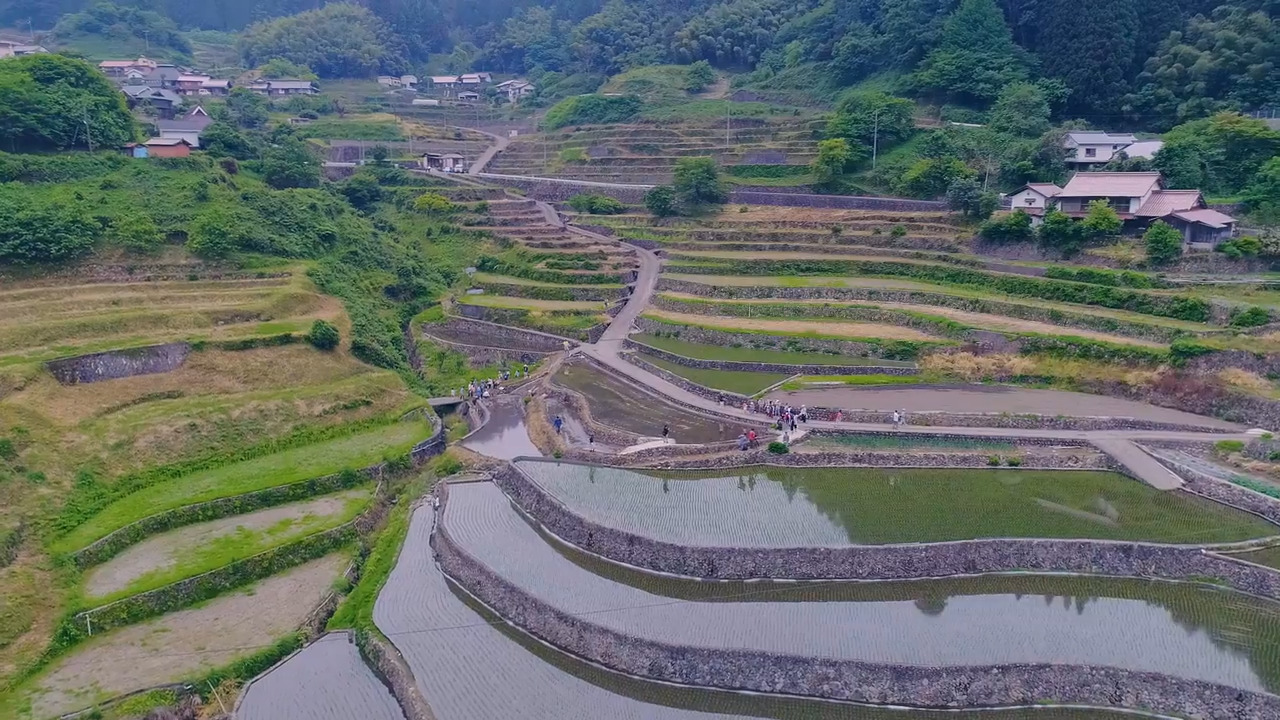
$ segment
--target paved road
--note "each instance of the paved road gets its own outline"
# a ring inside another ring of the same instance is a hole
[[[485,150],[467,170],[467,174],[472,175],[479,175],[483,174],[483,170],[496,154],[506,149],[509,143],[508,137],[473,128],[469,128],[474,132],[484,135],[494,140],[494,143]]]

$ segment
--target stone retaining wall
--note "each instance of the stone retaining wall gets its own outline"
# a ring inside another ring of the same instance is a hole
[[[659,291],[677,292],[718,299],[778,299],[889,302],[953,308],[964,311],[1005,316],[1025,320],[1050,323],[1068,328],[1087,329],[1157,342],[1170,342],[1180,334],[1177,330],[1153,323],[1147,324],[1114,319],[1104,315],[1092,315],[1038,307],[1032,303],[1024,304],[958,296],[921,291],[867,288],[741,286],[726,286],[660,278],[657,287]]]
[[[1060,470],[1098,470],[1121,471],[1120,467],[1106,455],[1099,453],[1090,455],[1060,454],[1029,448],[996,452],[937,452],[902,450],[871,451],[837,450],[818,452],[793,452],[782,455],[770,454],[765,446],[768,441],[767,436],[756,449],[738,452],[736,441],[699,445],[668,445],[625,455],[612,455],[574,450],[564,454],[563,459],[577,462],[623,468],[678,469],[733,469],[754,465],[771,465],[783,467],[936,468],[962,468],[997,469],[988,462],[993,455],[1005,462],[1011,458],[1018,458],[1020,469]]]
[[[517,328],[470,318],[450,317],[444,323],[436,325],[426,324],[420,326],[429,333],[433,327],[442,327],[447,334],[454,335],[453,342],[468,344],[456,339],[460,337],[474,337],[485,342],[476,343],[517,350],[523,350],[549,354],[563,349],[564,338],[551,334],[532,330]]]
[[[611,302],[627,297],[630,291],[625,287],[607,288],[587,285],[556,287],[488,282],[474,284],[488,294],[523,298],[549,300]]]
[[[644,569],[689,577],[726,580],[773,579],[814,580],[906,580],[1013,572],[1065,573],[1203,582],[1207,577],[1235,590],[1280,601],[1280,572],[1212,554],[1199,547],[1095,540],[1001,539],[883,545],[853,545],[836,548],[748,548],[683,546],[592,523],[565,507],[512,465],[499,468],[492,478],[517,505],[554,535],[590,553]]]
[[[537,352],[504,348],[462,344],[443,339],[424,331],[422,334],[425,339],[433,343],[466,356],[474,365],[485,366],[493,364],[503,365],[509,363],[527,363],[531,364],[552,354],[548,352]]]
[[[948,206],[943,202],[896,198],[864,197],[836,195],[826,195],[735,190],[730,192],[730,202],[740,204],[856,210],[877,210],[910,212],[923,211],[946,211]]]
[[[912,367],[857,365],[853,366],[718,360],[710,360],[691,358],[636,341],[627,337],[623,342],[624,347],[682,366],[698,369],[707,369],[733,371],[780,373],[792,375],[846,375],[877,374],[906,376],[919,374],[919,369]]]
[[[1221,427],[1158,422],[1133,418],[1100,416],[1096,417],[1028,414],[925,412],[911,411],[906,416],[906,425],[925,427],[979,427],[1017,429],[1040,429],[1094,431],[1116,430],[1222,432]],[[841,412],[843,422],[892,424],[892,411],[843,410],[839,408],[807,407],[810,419],[821,421],[834,421],[837,412]]]
[[[431,538],[437,561],[445,573],[507,621],[558,648],[621,672],[659,681],[695,686],[822,698],[866,703],[938,708],[1063,704],[1138,708],[1164,714],[1190,715],[1215,720],[1270,720],[1280,715],[1280,698],[1201,681],[1185,680],[1157,673],[1130,671],[1105,667],[1034,664],[951,667],[941,668],[813,658],[775,653],[673,645],[630,636],[595,625],[581,616],[568,614],[523,591],[460,549],[441,523]]]
[[[433,713],[418,687],[410,668],[396,647],[373,632],[356,631],[356,644],[366,664],[388,689],[405,715],[406,720],[435,720]]]
[[[83,384],[113,379],[170,372],[183,364],[191,350],[191,345],[183,341],[145,347],[103,352],[45,362],[46,369],[63,385]]]

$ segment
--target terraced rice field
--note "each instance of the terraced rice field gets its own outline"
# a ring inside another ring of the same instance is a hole
[[[1078,538],[1201,544],[1225,543],[1280,534],[1280,529],[1258,517],[1189,495],[1161,491],[1116,473],[1081,471],[831,468],[747,468],[723,471],[646,473],[637,471],[522,460],[518,467],[570,508],[598,523],[678,544],[708,546],[785,547],[934,542],[1003,537]]]
[[[738,435],[740,427],[701,416],[667,403],[658,397],[638,389],[634,383],[583,364],[570,364],[563,367],[555,376],[553,383],[580,392],[586,399],[592,416],[601,423],[643,437],[659,437],[664,424],[669,427],[671,436],[677,443],[706,443],[732,439]]]
[[[654,720],[744,720],[748,718],[831,720],[1124,720],[1117,712],[1048,709],[935,713],[910,710],[861,707],[788,698],[738,694],[657,684],[615,674],[560,653],[510,627],[447,581],[433,562],[428,542],[433,522],[431,507],[416,509],[400,558],[375,606],[374,621],[404,655],[437,720],[475,720],[479,718],[516,718],[570,720],[598,720],[603,717]]]
[[[214,281],[101,282],[78,285],[31,285],[0,291],[0,366],[30,363],[91,352],[194,338],[229,339],[305,331],[315,318],[334,319],[343,314],[338,300],[319,294],[298,268],[292,277]]]
[[[532,280],[513,276],[499,275],[489,273],[477,272],[471,277],[475,283],[482,284],[488,283],[542,287],[573,288],[583,287],[569,284],[562,284]],[[592,288],[619,288],[624,287],[620,284],[592,284]]]
[[[121,527],[149,515],[182,506],[286,484],[341,471],[348,468],[357,469],[378,463],[385,457],[403,454],[431,433],[431,425],[421,420],[394,423],[350,435],[188,475],[140,490],[110,504],[99,513],[51,546],[53,552],[69,552],[80,548]]]
[[[100,605],[118,598],[149,590],[196,575],[337,526],[354,518],[372,498],[373,487],[369,486],[180,528],[148,538],[86,573],[84,582],[87,604]]]
[[[879,339],[929,341],[937,338],[910,328],[877,324],[840,321],[806,320],[791,320],[733,317],[721,317],[673,312],[648,308],[643,316],[678,324],[705,327],[729,331],[740,330],[775,334],[844,339],[874,338]]]
[[[763,391],[783,381],[789,376],[785,374],[774,373],[691,368],[654,357],[645,357],[646,362],[705,387],[728,392],[751,396]]]
[[[981,385],[862,388],[844,387],[770,393],[769,397],[789,404],[882,411],[905,410],[909,413],[939,412],[962,413],[1002,413],[1076,417],[1108,416],[1225,429],[1240,429],[1236,425],[1217,419],[1117,398],[1064,391]]]
[[[339,720],[358,717],[364,720],[403,720],[403,714],[395,699],[363,661],[352,637],[345,633],[335,633],[324,636],[253,682],[244,695],[238,715],[241,720]]]
[[[1047,662],[1072,665],[1103,665],[1221,683],[1244,690],[1263,691],[1280,686],[1272,665],[1255,666],[1248,653],[1221,643],[1207,633],[1192,633],[1165,609],[1141,599],[1095,597],[1084,602],[1046,603],[1044,597],[1006,593],[932,598],[925,590],[924,602],[907,600],[862,602],[834,601],[811,603],[677,601],[596,575],[557,552],[516,511],[496,486],[479,483],[453,487],[441,523],[460,548],[500,576],[561,612],[586,617],[588,623],[609,630],[654,641],[703,648],[728,648],[824,658],[938,667]],[[1264,636],[1276,635],[1274,616]],[[1274,647],[1259,654],[1274,657]]]
[[[743,347],[734,347],[693,343],[669,337],[661,337],[648,334],[632,335],[637,342],[686,357],[696,359],[793,364],[805,364],[847,366],[913,367],[915,363],[824,353],[793,352]]]
[[[1166,344],[1132,338],[1127,336],[1010,317],[1001,315],[973,312],[938,306],[890,302],[859,300],[847,304],[862,307],[873,307],[922,314],[949,319],[977,329],[1014,333],[1031,333],[1047,335],[1069,335],[1114,343],[1156,348],[1167,347]],[[776,316],[780,313],[776,306],[796,304],[839,308],[843,303],[824,299],[802,300],[788,299],[742,299],[731,301],[735,304],[756,305],[764,307],[763,312]],[[683,301],[706,302],[706,298],[692,294],[673,292],[661,292],[661,296]]]
[[[594,301],[572,301],[546,300],[483,294],[462,295],[458,299],[459,303],[486,307],[584,312],[600,312],[607,307],[605,303]]]
[[[1194,332],[1219,331],[1223,330],[1205,324],[1094,306],[1027,299],[995,292],[985,292],[962,287],[888,278],[853,276],[752,276],[664,274],[664,278],[708,285],[743,287],[798,287],[865,288],[928,292],[965,298],[984,299],[1070,313],[1084,313],[1139,324],[1155,325]]]
[[[221,596],[202,605],[108,632],[86,642],[12,695],[8,709],[0,705],[0,713],[7,717],[37,720],[79,710],[95,702],[135,690],[192,679],[264,647],[296,629],[326,594],[351,559],[348,553],[336,553],[289,570],[248,587]]]

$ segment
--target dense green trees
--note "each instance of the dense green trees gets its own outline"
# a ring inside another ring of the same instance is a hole
[[[65,261],[78,257],[91,249],[101,230],[101,226],[91,217],[88,206],[74,191],[28,186],[14,182],[0,184],[0,227],[0,262],[21,264]]]
[[[811,165],[811,171],[814,178],[814,185],[826,189],[832,189],[836,187],[855,158],[847,140],[843,138],[833,138],[819,142],[818,152]]]
[[[685,62],[704,60],[721,67],[751,69],[772,45],[773,39],[781,27],[808,8],[804,3],[793,0],[728,0],[713,5],[695,16],[676,33],[673,43],[676,58]]]
[[[655,216],[662,218],[676,216],[679,211],[678,202],[674,188],[670,186],[656,186],[645,193],[644,200],[645,207]]]
[[[321,179],[321,166],[318,160],[306,147],[305,143],[294,139],[290,139],[264,152],[262,167],[263,179],[272,187],[278,189],[319,187]]]
[[[624,122],[634,118],[641,111],[641,101],[637,96],[629,95],[614,97],[594,94],[570,97],[559,102],[548,110],[542,121],[543,127],[550,130],[577,124],[603,124]]]
[[[104,1],[97,1],[79,12],[63,16],[54,27],[53,36],[61,42],[72,41],[81,35],[93,35],[118,42],[129,40],[144,42],[144,47],[150,47],[154,57],[169,49],[183,56],[191,54],[191,46],[171,18],[161,13],[131,5],[118,5]]]
[[[992,130],[1020,136],[1037,137],[1049,130],[1051,110],[1045,92],[1039,86],[1024,82],[1016,82],[1005,86],[1000,92],[989,114],[989,124]]]
[[[1155,156],[1155,167],[1165,174],[1167,183],[1173,188],[1197,188],[1213,194],[1234,194],[1244,189],[1265,163],[1280,153],[1280,133],[1269,128],[1262,121],[1230,113],[1222,113],[1209,118],[1193,121],[1176,127],[1165,135],[1165,145]]]
[[[1112,114],[1129,87],[1130,71],[1134,62],[1136,38],[1140,24],[1135,0],[1045,0],[1039,12],[1039,20],[1037,53],[1045,75],[1062,80],[1070,92],[1067,106],[1072,114]]]
[[[240,40],[239,49],[249,66],[258,66],[276,58],[308,67],[322,77],[371,77],[381,72],[399,74],[407,67],[403,42],[386,23],[365,8],[345,3],[334,3],[315,10],[288,17],[257,23],[246,29]]]
[[[1245,209],[1261,219],[1274,224],[1280,222],[1280,156],[1266,162],[1259,170],[1246,188],[1242,198]]]
[[[122,96],[100,72],[83,61],[52,54],[40,54],[0,60],[0,149],[29,151],[74,148],[116,148],[134,139],[135,125]]]
[[[884,92],[847,92],[837,105],[829,121],[826,132],[829,137],[846,139],[852,148],[865,147],[868,155],[873,142],[878,142],[883,148],[906,139],[913,131],[913,104],[908,100],[891,96]]]
[[[911,81],[912,86],[921,93],[966,104],[985,105],[994,100],[1006,85],[1025,78],[1027,74],[1025,53],[1013,42],[1011,32],[994,0],[964,0],[944,25],[938,45],[925,57]]]

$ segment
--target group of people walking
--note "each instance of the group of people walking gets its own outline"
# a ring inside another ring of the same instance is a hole
[[[466,386],[456,389],[451,389],[451,396],[473,399],[487,398],[491,396],[491,392],[495,392],[501,389],[499,383],[506,382],[513,379],[518,380],[529,377],[530,371],[527,363],[521,368],[510,369],[506,368],[501,370],[496,378],[480,379],[473,379]]]

